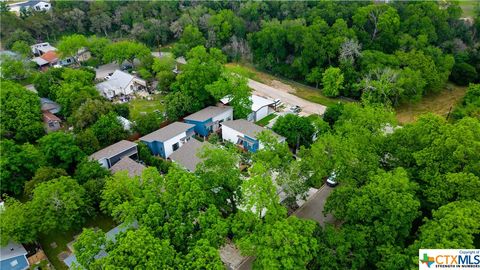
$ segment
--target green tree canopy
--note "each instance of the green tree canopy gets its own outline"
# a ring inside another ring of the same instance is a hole
[[[1,81],[2,89],[0,96],[2,101],[1,104],[0,117],[2,120],[0,124],[1,136],[7,138],[11,138],[19,142],[32,142],[44,134],[41,110],[40,105],[40,100],[37,95],[18,84],[7,81]]]

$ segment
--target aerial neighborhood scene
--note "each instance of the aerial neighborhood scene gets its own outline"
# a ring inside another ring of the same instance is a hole
[[[229,269],[389,269],[480,268],[480,1],[456,0],[405,1],[395,0],[333,1],[281,1],[237,0],[206,1],[0,0],[0,270],[51,269]]]

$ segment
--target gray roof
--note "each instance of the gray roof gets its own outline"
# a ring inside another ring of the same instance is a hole
[[[137,176],[141,176],[141,175],[143,171],[146,167],[143,165],[137,162],[126,156],[127,157],[124,157],[119,161],[113,165],[110,169],[111,172],[114,173],[121,171],[127,171],[130,177]]]
[[[235,120],[222,122],[222,126],[226,126],[235,130],[249,137],[256,139],[256,136],[261,132],[268,129],[264,128],[255,124],[244,119],[239,119]],[[286,139],[272,131],[273,134],[279,138],[283,140]]]
[[[118,70],[116,70],[110,77],[107,81],[100,83],[96,85],[96,88],[101,90],[120,89],[125,89],[134,78],[134,76],[125,72]]]
[[[27,252],[23,246],[23,245],[20,244],[15,242],[10,241],[6,246],[0,248],[0,256],[1,260],[6,260],[15,257],[28,254],[27,253]]]
[[[194,172],[198,163],[200,163],[202,160],[198,155],[200,149],[209,143],[205,142],[201,142],[195,139],[191,139],[168,157],[171,158],[170,159],[184,167],[189,171]]]
[[[187,131],[189,129],[194,127],[196,125],[179,122],[174,122],[174,123],[167,125],[167,126],[157,130],[140,138],[141,141],[151,142],[154,141],[158,141],[163,142],[168,140],[182,133]]]
[[[256,135],[261,132],[265,130],[264,128],[255,124],[244,119],[239,119],[235,120],[222,122],[222,126],[226,126],[242,133],[252,138],[256,138]]]
[[[51,111],[55,111],[55,113],[59,111],[60,111],[61,107],[59,104],[47,98],[40,98],[41,104],[41,110],[46,111],[44,110]]]
[[[16,3],[9,5],[12,7],[16,6],[20,7],[24,7],[26,8],[34,6],[39,3],[41,2],[45,2],[49,3],[48,2],[47,0],[42,1],[40,0],[33,0],[29,1]]]
[[[222,107],[210,106],[203,109],[184,118],[185,120],[200,121],[205,121],[211,118],[219,115],[233,109],[230,107]]]
[[[103,158],[109,158],[114,156],[135,146],[137,146],[137,144],[126,140],[123,140],[116,143],[98,151],[89,156],[91,157],[90,158],[97,160],[99,160]]]

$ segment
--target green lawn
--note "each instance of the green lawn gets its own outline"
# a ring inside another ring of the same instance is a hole
[[[274,113],[271,114],[260,120],[256,122],[256,124],[262,126],[262,127],[268,125],[270,121],[276,117],[277,115]]]
[[[480,4],[476,1],[472,0],[460,0],[459,3],[460,7],[461,7],[463,12],[462,16],[467,17],[473,17],[474,15],[476,6]]]
[[[62,233],[57,232],[46,235],[40,237],[39,241],[45,253],[49,260],[57,270],[67,269],[66,265],[61,261],[59,260],[58,255],[62,252],[67,251],[67,244],[73,240],[75,235],[81,233],[81,229],[73,229],[66,232]],[[96,217],[91,219],[87,221],[83,227],[97,227],[101,229],[106,232],[115,227],[115,223],[110,216],[102,215],[97,215]],[[50,244],[54,242],[58,245],[55,249]]]
[[[271,86],[274,87],[278,87],[279,83],[280,84],[292,89],[291,93],[299,97],[309,101],[327,106],[335,105],[338,102],[347,102],[346,100],[337,98],[329,98],[325,96],[321,93],[321,90],[298,82],[281,77],[275,76],[266,72],[260,71],[250,64],[246,63],[226,63],[226,69],[230,71]]]
[[[156,110],[163,111],[164,107],[163,100],[163,96],[159,94],[151,95],[152,98],[153,96],[153,100],[149,100],[140,98],[136,98],[136,99],[129,102],[130,114],[131,119],[134,119],[138,117],[142,112],[149,113],[153,112]]]

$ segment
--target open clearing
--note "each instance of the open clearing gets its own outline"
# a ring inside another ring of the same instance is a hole
[[[283,78],[278,77],[259,70],[254,67],[250,64],[236,63],[229,63],[225,65],[229,71],[234,72],[248,78],[262,83],[275,88],[284,90],[294,95],[309,101],[327,106],[330,106],[338,102],[345,102],[345,100],[339,99],[329,98],[322,95],[320,89],[312,87],[290,80]]]
[[[139,97],[133,100],[129,101],[129,106],[131,119],[136,119],[142,112],[147,113],[151,113],[155,111],[156,110],[163,111],[164,106],[163,102],[162,95],[158,94],[155,94],[150,96],[154,99],[150,100],[139,98]]]
[[[449,84],[447,88],[441,92],[436,94],[432,94],[424,96],[421,101],[415,104],[408,104],[400,106],[396,109],[398,121],[402,124],[413,122],[421,115],[429,112],[440,115],[446,117],[448,114],[463,97],[465,95],[467,87],[456,86],[451,84]],[[447,89],[450,88],[451,90]]]

